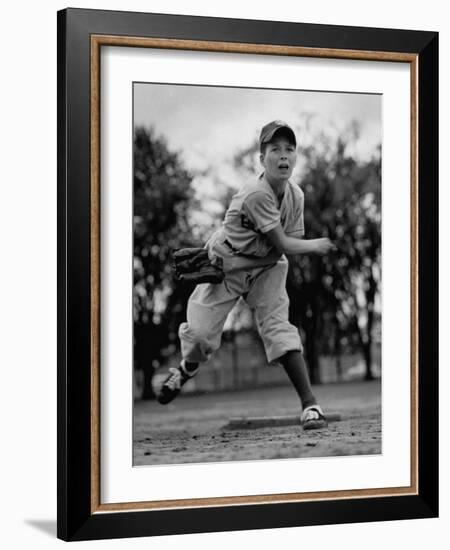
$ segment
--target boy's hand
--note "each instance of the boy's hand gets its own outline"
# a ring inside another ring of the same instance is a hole
[[[327,238],[320,238],[318,239],[314,239],[313,242],[313,248],[312,252],[315,253],[319,255],[324,255],[331,251],[336,250],[336,248],[334,244]]]

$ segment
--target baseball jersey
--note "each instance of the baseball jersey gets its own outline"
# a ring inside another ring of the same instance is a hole
[[[273,250],[273,246],[266,234],[280,224],[287,235],[301,238],[304,234],[304,196],[302,190],[297,186],[288,181],[286,185],[284,194],[280,202],[263,173],[256,182],[249,183],[233,196],[223,223],[223,228],[226,238],[234,250],[240,254],[260,257],[264,257]]]

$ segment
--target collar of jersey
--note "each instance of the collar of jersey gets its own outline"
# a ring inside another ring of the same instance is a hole
[[[286,189],[289,184],[290,186],[290,182],[288,179],[285,189],[285,191],[281,200],[281,202],[278,198],[269,182],[267,180],[265,176],[265,172],[264,172],[259,176],[259,180],[261,180],[268,189],[269,189],[273,196],[277,205],[278,205],[279,209],[281,209],[281,205],[283,204],[285,196],[286,196]]]

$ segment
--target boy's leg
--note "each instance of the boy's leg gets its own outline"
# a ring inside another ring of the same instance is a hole
[[[318,404],[314,395],[313,395],[309,376],[306,364],[304,360],[303,355],[299,350],[291,350],[284,355],[279,359],[290,379],[301,401],[303,409]]]
[[[289,322],[288,314],[289,310],[289,301],[286,291],[286,280],[288,265],[286,258],[282,258],[277,264],[257,272],[247,296],[246,301],[255,312],[255,316],[258,329],[263,341],[266,354],[269,363],[277,361],[288,352],[294,350],[303,351],[298,329]]]
[[[279,358],[280,363],[283,365],[300,399],[303,409],[301,417],[301,422],[305,430],[316,429],[320,429],[327,426],[327,422],[322,410],[318,404],[314,395],[313,395],[307,367],[301,352],[297,350],[293,350],[288,352],[283,356]]]
[[[184,366],[185,370],[189,373],[192,373],[196,371],[199,365],[199,363],[197,362],[190,362],[184,361]]]
[[[305,429],[321,428],[327,425],[323,413],[312,392],[308,371],[302,353],[303,349],[297,328],[290,323],[288,318],[289,302],[285,286],[288,267],[287,259],[283,258],[275,265],[260,272],[257,276],[247,297],[247,301],[254,310],[259,331],[263,341],[267,357],[269,362],[279,361],[285,369],[300,398],[303,410],[302,417],[302,422]]]
[[[207,361],[213,352],[219,348],[224,323],[229,312],[240,295],[235,291],[231,291],[228,281],[220,284],[212,284],[206,283],[197,286],[189,299],[187,310],[187,322],[180,325],[179,332],[183,360],[179,366],[171,368],[158,397],[158,401],[162,404],[166,404],[172,401],[180,392],[183,385],[196,374],[200,363]]]
[[[181,352],[184,363],[191,370],[194,365],[208,361],[211,356],[220,346],[223,327],[228,314],[231,310],[239,297],[239,284],[238,276],[229,274],[221,284],[212,284],[208,283],[197,285],[188,302],[187,309],[187,321],[181,324],[178,331],[181,344]]]

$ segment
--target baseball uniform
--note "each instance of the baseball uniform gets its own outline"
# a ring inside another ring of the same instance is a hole
[[[304,233],[303,211],[305,198],[300,188],[288,181],[282,199],[278,199],[263,173],[257,181],[246,185],[233,196],[221,229],[212,236],[206,245],[210,254],[220,256],[224,261],[225,280],[219,284],[206,283],[198,285],[189,299],[187,310],[187,322],[180,325],[179,334],[183,359],[189,362],[196,363],[207,361],[213,352],[219,348],[224,324],[228,314],[241,296],[255,313],[258,330],[263,342],[268,362],[273,363],[290,350],[302,350],[298,329],[288,322],[289,302],[285,287],[288,265],[287,258],[277,253],[266,234],[280,224],[287,235],[301,238]]]

